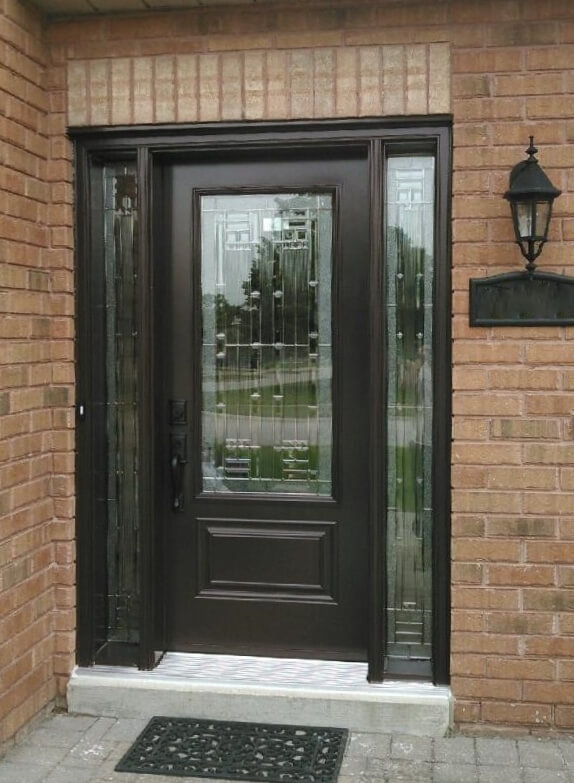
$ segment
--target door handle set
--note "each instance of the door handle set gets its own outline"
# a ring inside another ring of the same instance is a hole
[[[171,433],[170,438],[169,461],[172,489],[172,510],[180,512],[184,507],[184,489],[185,467],[187,463],[187,434],[183,433]]]

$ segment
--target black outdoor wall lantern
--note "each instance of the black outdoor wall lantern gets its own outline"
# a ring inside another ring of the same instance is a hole
[[[535,262],[547,240],[554,199],[562,193],[554,186],[539,164],[535,156],[538,151],[534,144],[534,138],[530,135],[530,144],[526,152],[528,157],[514,166],[510,174],[509,187],[504,196],[510,204],[516,242],[527,262],[524,271],[470,280],[470,325],[504,325],[508,326],[574,324],[574,278],[552,273],[537,272]]]
[[[533,272],[536,267],[534,262],[538,257],[547,238],[554,199],[561,194],[560,190],[554,187],[534,156],[539,151],[534,145],[534,138],[530,135],[530,145],[526,152],[528,159],[515,165],[510,173],[509,187],[504,196],[510,203],[516,241],[527,263],[526,268],[528,272]]]

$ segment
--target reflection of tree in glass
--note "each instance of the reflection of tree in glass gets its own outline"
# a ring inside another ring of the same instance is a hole
[[[389,389],[390,401],[396,404],[396,432],[395,455],[396,483],[394,489],[396,510],[415,512],[414,525],[415,535],[419,536],[422,530],[424,461],[424,408],[425,398],[424,377],[425,373],[424,328],[425,312],[424,303],[424,268],[430,261],[424,248],[414,245],[402,227],[389,227],[388,247],[393,249],[396,262],[395,290],[396,296],[396,336],[388,336],[396,350],[396,389]]]
[[[412,396],[417,389],[417,380],[424,362],[424,273],[426,254],[425,249],[414,245],[402,227],[392,227],[388,229],[393,235],[388,241],[396,247],[396,285],[397,319],[396,326],[397,346],[398,394],[397,403],[409,405],[416,404]]]

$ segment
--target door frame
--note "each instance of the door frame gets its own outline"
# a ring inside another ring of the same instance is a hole
[[[95,240],[90,221],[91,170],[97,164],[129,159],[137,161],[138,196],[139,296],[138,330],[142,340],[137,362],[140,399],[138,418],[141,452],[139,495],[141,543],[139,568],[141,591],[140,641],[131,661],[142,669],[152,669],[164,652],[156,642],[161,636],[161,539],[155,526],[154,467],[154,353],[153,252],[158,232],[158,210],[154,195],[162,161],[193,151],[307,147],[360,146],[367,150],[370,166],[370,291],[371,383],[369,405],[373,436],[370,452],[369,559],[369,630],[368,681],[383,681],[386,565],[385,514],[386,476],[386,343],[383,221],[385,154],[431,152],[436,156],[433,334],[433,538],[432,569],[433,683],[448,684],[450,635],[450,504],[451,340],[450,225],[451,179],[451,117],[438,116],[426,117],[309,122],[305,121],[90,128],[69,129],[75,148],[76,172],[77,296],[76,300],[77,426],[76,495],[78,664],[86,666],[95,662],[95,581],[98,571],[95,553],[97,515],[93,488],[94,462],[92,450],[96,434],[89,418],[96,370],[91,359],[95,329],[91,312],[93,273],[89,266]]]

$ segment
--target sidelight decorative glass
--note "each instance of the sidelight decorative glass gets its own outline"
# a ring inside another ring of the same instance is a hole
[[[430,659],[432,595],[431,574],[432,500],[432,340],[435,170],[433,156],[396,156],[387,160],[385,221],[386,243],[387,323],[388,398],[387,557],[388,602],[387,611],[387,669],[393,669],[397,659],[421,660],[422,666]]]
[[[106,562],[99,562],[99,569],[106,568],[107,584],[100,613],[106,628],[105,636],[109,642],[138,642],[140,590],[138,572],[139,542],[138,477],[139,455],[137,415],[138,411],[137,355],[139,348],[137,328],[137,279],[138,271],[136,181],[135,164],[105,165],[103,172],[105,289],[103,295],[105,342],[105,386],[102,413],[98,419],[105,428],[106,472],[101,486],[106,495],[97,500],[106,509],[99,522],[106,525]]]
[[[331,288],[333,217],[332,196],[327,193],[257,193],[201,196],[202,376],[202,489],[209,493],[262,492],[331,495],[332,403]]]

